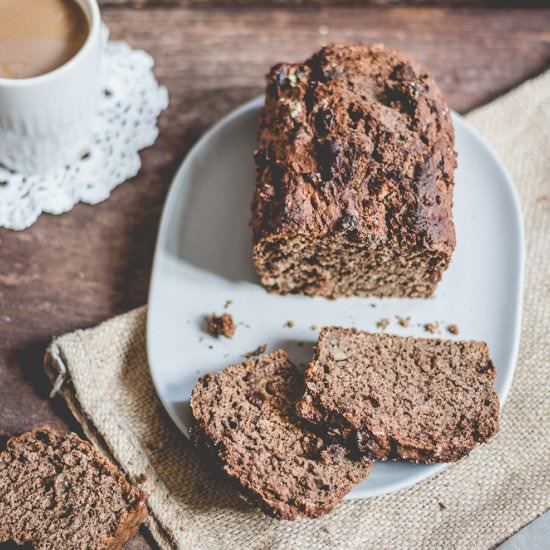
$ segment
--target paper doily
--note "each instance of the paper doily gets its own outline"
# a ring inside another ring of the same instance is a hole
[[[68,211],[81,201],[90,204],[96,204],[108,198],[112,190],[121,183],[137,174],[141,166],[138,151],[154,143],[158,135],[157,118],[168,105],[168,91],[158,84],[152,72],[154,61],[152,57],[142,50],[133,50],[124,42],[107,42],[104,47],[101,72],[102,92],[89,150],[78,162],[47,174],[25,176],[0,167],[0,226],[20,231],[33,224],[41,213],[60,214]]]

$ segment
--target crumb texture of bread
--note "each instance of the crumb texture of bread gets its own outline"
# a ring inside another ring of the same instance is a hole
[[[201,377],[192,393],[191,406],[195,424],[190,432],[195,443],[207,446],[231,480],[237,483],[246,499],[276,518],[290,520],[305,516],[316,517],[329,512],[353,486],[363,480],[371,469],[371,461],[339,444],[331,442],[307,429],[296,415],[296,402],[303,389],[303,377],[289,360],[284,351],[280,350],[250,361],[230,366],[220,372]]]
[[[34,548],[52,549],[120,549],[136,531],[147,515],[147,510],[144,493],[129,484],[120,470],[75,434],[60,434],[46,426],[10,439],[5,450],[0,455],[0,542],[10,541],[20,544],[32,544]]]
[[[353,295],[424,297],[432,295],[450,261],[455,242],[452,208],[455,166],[454,133],[450,112],[438,87],[424,69],[402,54],[377,45],[325,46],[302,64],[282,63],[274,66],[267,76],[266,101],[259,118],[259,145],[255,154],[256,184],[252,207],[253,259],[262,283],[271,292],[319,295],[331,298]]]
[[[296,409],[302,417],[327,429],[332,436],[343,438],[349,445],[377,460],[398,459],[427,463],[455,461],[466,455],[477,445],[485,442],[499,430],[499,399],[493,388],[496,373],[486,343],[480,342],[405,337],[383,334],[373,334],[352,329],[329,327],[322,330],[316,346],[315,355],[305,374],[305,391]]]

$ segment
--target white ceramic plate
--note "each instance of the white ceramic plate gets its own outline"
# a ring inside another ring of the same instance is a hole
[[[256,145],[258,111],[264,99],[256,98],[232,112],[206,133],[187,156],[175,178],[164,208],[157,244],[149,300],[147,335],[150,370],[159,396],[176,425],[186,434],[190,418],[188,399],[198,376],[243,360],[243,354],[265,343],[269,351],[282,347],[298,364],[309,360],[317,332],[312,326],[337,325],[376,330],[376,322],[383,318],[391,319],[390,332],[406,335],[427,336],[421,324],[429,322],[456,323],[460,329],[460,338],[486,340],[497,369],[496,389],[503,403],[510,386],[516,362],[520,327],[523,257],[523,242],[520,210],[513,185],[499,161],[482,140],[460,116],[454,115],[459,166],[456,175],[454,210],[457,235],[457,246],[450,266],[432,299],[384,299],[346,298],[333,301],[317,298],[269,295],[259,284],[251,259],[250,207],[254,178],[253,150]],[[445,465],[414,465],[404,462],[376,463],[369,477],[349,494],[349,498],[362,498],[386,493],[411,485],[441,470]],[[227,308],[239,325],[232,340],[212,338],[203,331],[203,316],[212,312],[222,313],[227,300],[234,302]],[[411,326],[404,328],[397,325],[395,315],[411,318]],[[283,326],[290,320],[294,322],[293,329]],[[442,335],[450,338],[443,327]]]

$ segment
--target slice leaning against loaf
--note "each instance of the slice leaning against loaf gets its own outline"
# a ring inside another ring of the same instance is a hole
[[[192,392],[191,407],[195,423],[191,431],[192,438],[196,443],[205,445],[212,451],[228,476],[239,484],[244,495],[249,501],[260,506],[268,514],[281,519],[293,519],[304,516],[317,517],[330,511],[351,488],[365,478],[371,469],[370,461],[364,457],[354,457],[349,450],[337,443],[331,443],[306,428],[296,416],[296,401],[303,391],[303,377],[290,361],[284,351],[280,350],[241,364],[229,366],[223,371],[201,377]]]
[[[305,374],[305,391],[297,407],[299,415],[311,422],[325,426],[329,433],[343,438],[353,447],[375,459],[401,459],[426,463],[455,461],[468,454],[477,444],[485,442],[499,430],[499,400],[493,388],[495,370],[485,343],[405,337],[383,334],[373,334],[356,330],[330,327],[322,329],[317,343],[314,358]]]
[[[43,427],[8,440],[7,449],[0,454],[0,542],[12,541],[18,544],[30,543],[36,548],[74,549],[79,548],[108,549],[120,549],[136,531],[147,515],[144,493],[129,484],[120,470],[75,434],[60,434],[47,427]]]

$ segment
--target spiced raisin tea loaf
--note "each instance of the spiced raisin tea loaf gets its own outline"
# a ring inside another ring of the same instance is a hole
[[[102,549],[120,549],[136,531],[147,515],[144,493],[128,483],[120,470],[75,434],[62,434],[45,427],[8,440],[7,449],[0,454],[0,542],[12,541],[18,544],[30,543],[36,548],[75,549],[79,548]]]
[[[256,154],[256,183],[252,209],[253,259],[262,283],[271,292],[319,295],[331,298],[352,295],[426,297],[432,295],[450,261],[455,244],[455,233],[452,219],[453,175],[456,164],[453,127],[449,110],[438,87],[425,70],[402,54],[377,45],[326,46],[302,64],[282,63],[274,66],[268,75],[264,106],[259,117],[259,145]]]
[[[321,331],[312,361],[305,373],[305,392],[298,405],[299,415],[311,422],[317,424],[375,459],[402,459],[427,463],[455,461],[466,455],[478,444],[485,442],[499,430],[499,399],[493,388],[495,372],[486,343],[406,337],[363,332],[355,329],[326,328]]]
[[[229,366],[223,371],[200,378],[192,393],[191,406],[194,419],[191,435],[196,444],[206,446],[232,481],[237,483],[246,499],[274,517],[282,519],[293,519],[305,516],[316,517],[329,512],[352,487],[366,477],[371,468],[370,460],[357,456],[339,444],[329,442],[305,427],[295,414],[296,401],[303,391],[303,377],[289,360],[285,352],[280,350],[241,364]]]

